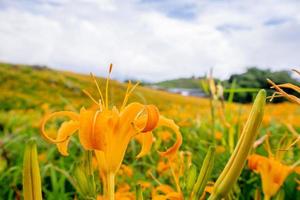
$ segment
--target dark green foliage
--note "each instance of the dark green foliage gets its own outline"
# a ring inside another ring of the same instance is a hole
[[[288,83],[298,84],[297,83],[297,81],[291,77],[291,73],[288,71],[282,70],[284,71],[278,71],[272,72],[271,70],[267,69],[266,70],[257,68],[258,67],[250,67],[252,68],[248,68],[246,72],[241,74],[237,74],[231,75],[229,79],[226,81],[224,81],[225,88],[230,88],[230,85],[235,81],[236,83],[235,88],[262,88],[267,90],[268,96],[273,95],[271,94],[275,91],[271,90],[270,91],[270,86],[266,80],[268,78],[270,79],[277,84]],[[234,94],[233,102],[247,103],[252,102],[253,98],[256,94],[253,92],[239,92]],[[273,102],[281,102],[285,100],[282,98],[277,98],[273,100],[275,101]],[[226,99],[230,95],[226,93],[225,95]],[[287,92],[292,93],[292,91],[287,90]]]
[[[154,85],[164,88],[178,88],[197,89],[199,88],[201,78],[198,78],[193,77],[189,78],[181,78],[172,80],[168,80],[156,83]]]

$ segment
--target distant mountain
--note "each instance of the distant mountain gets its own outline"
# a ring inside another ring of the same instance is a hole
[[[153,85],[158,87],[167,89],[172,88],[177,88],[194,89],[200,89],[200,78],[196,78],[193,77],[189,78],[182,78],[170,80],[165,80],[167,81],[158,82],[151,85]]]
[[[272,79],[276,84],[290,83],[298,85],[298,81],[292,76],[292,71],[290,70],[272,71],[268,69],[262,69],[258,67],[249,67],[246,72],[239,74],[232,74],[228,80],[215,80],[216,83],[220,82],[223,85],[225,94],[225,99],[229,99],[230,93],[232,99],[234,102],[247,103],[251,102],[259,89],[266,89],[269,97],[273,94],[274,90],[270,89],[270,85],[267,81],[267,78]],[[191,77],[189,78],[182,78],[164,81],[152,84],[152,86],[171,92],[178,93],[183,95],[192,96],[204,96],[200,93],[202,91],[200,82],[205,78],[199,77]],[[290,89],[286,89],[287,92],[297,96],[298,94],[294,91]],[[277,98],[272,101],[275,102],[281,102],[285,100],[284,98]],[[195,89],[197,93],[196,95],[191,93],[195,93]]]

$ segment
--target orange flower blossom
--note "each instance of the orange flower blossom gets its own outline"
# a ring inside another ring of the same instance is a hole
[[[108,186],[107,190],[109,199],[114,199],[114,177],[121,165],[128,145],[131,139],[138,137],[142,147],[140,152],[137,156],[138,158],[144,156],[150,151],[153,140],[152,130],[160,126],[164,126],[173,130],[177,138],[175,144],[164,152],[159,152],[161,156],[169,157],[175,154],[179,148],[182,142],[182,137],[178,126],[171,120],[161,116],[157,107],[153,105],[144,105],[140,103],[134,102],[127,105],[128,98],[136,87],[138,83],[133,86],[129,82],[122,106],[118,110],[117,106],[109,107],[108,96],[108,88],[112,66],[110,64],[109,74],[106,81],[106,95],[104,99],[97,81],[95,77],[91,74],[94,81],[97,87],[100,97],[98,102],[87,91],[83,91],[100,107],[96,110],[88,110],[83,107],[79,113],[68,111],[61,111],[48,114],[43,118],[41,125],[41,133],[45,140],[51,143],[56,144],[59,152],[65,156],[69,155],[67,149],[71,136],[78,131],[79,141],[85,150],[94,150],[100,170],[106,175]],[[45,129],[46,124],[52,117],[61,117],[62,115],[71,119],[62,123],[58,130],[56,139],[49,137]]]
[[[266,200],[270,199],[270,198],[276,194],[288,176],[290,174],[297,169],[298,161],[292,165],[285,165],[282,161],[283,156],[283,152],[288,150],[291,146],[292,143],[289,142],[285,147],[278,150],[275,155],[272,153],[269,142],[269,134],[265,138],[267,152],[268,152],[269,156],[267,157],[256,154],[253,154],[248,157],[248,165],[250,169],[260,174],[262,182],[262,186],[264,195]],[[280,145],[286,139],[284,134],[279,143]]]

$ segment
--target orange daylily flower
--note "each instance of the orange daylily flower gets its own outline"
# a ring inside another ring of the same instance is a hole
[[[222,132],[219,132],[219,131],[215,133],[215,139],[217,140],[221,140],[223,136]]]
[[[47,160],[47,156],[46,152],[42,152],[44,153],[40,153],[38,156],[38,160],[41,162],[45,162]]]
[[[122,164],[120,169],[118,173],[118,174],[130,177],[132,177],[133,173],[133,169],[129,166],[127,166],[123,164]]]
[[[262,182],[263,192],[265,196],[265,199],[269,199],[276,194],[288,176],[290,174],[297,169],[297,165],[299,164],[299,161],[292,165],[291,166],[283,164],[281,160],[283,155],[282,154],[282,150],[278,150],[274,156],[272,152],[269,143],[269,134],[264,139],[266,143],[266,147],[269,155],[269,157],[262,156],[257,154],[253,154],[248,157],[248,165],[250,169],[260,174]],[[286,147],[291,147],[291,144],[287,144]],[[285,137],[283,135],[281,142]],[[288,150],[287,148],[283,148],[281,149]]]
[[[161,140],[166,142],[169,141],[172,137],[172,136],[169,131],[159,131],[158,134],[159,138],[161,138]]]
[[[89,93],[84,91],[99,107],[97,110],[89,110],[82,108],[79,113],[68,111],[60,111],[49,114],[44,117],[41,124],[41,133],[45,140],[51,143],[56,144],[59,152],[65,156],[69,155],[67,149],[71,136],[78,131],[79,135],[79,139],[81,144],[85,150],[94,150],[98,162],[99,168],[106,176],[106,178],[110,177],[109,181],[113,181],[115,176],[121,165],[129,142],[134,138],[138,138],[142,146],[141,152],[136,157],[141,157],[145,155],[150,151],[153,140],[152,130],[160,126],[164,126],[173,130],[177,138],[176,143],[164,152],[160,152],[161,156],[169,157],[175,154],[181,145],[182,141],[182,137],[178,126],[171,120],[161,116],[157,107],[153,105],[145,105],[135,102],[127,105],[128,98],[138,84],[132,86],[129,82],[122,106],[119,109],[114,106],[110,109],[108,101],[108,87],[112,66],[111,64],[106,84],[106,95],[104,99],[95,77],[91,75],[96,85],[101,98],[97,102]],[[58,130],[56,139],[49,137],[45,128],[47,122],[54,117],[67,117],[71,119],[63,123]]]
[[[261,175],[263,191],[266,196],[271,197],[275,195],[289,174],[293,171],[293,167],[285,165],[278,161],[273,158],[269,158],[255,154],[252,155],[248,157],[248,167]]]
[[[184,172],[184,171],[188,169],[192,163],[191,154],[191,153],[187,151],[185,152],[178,152],[177,155],[172,157],[165,160],[162,160],[158,163],[157,170],[160,174],[162,174],[166,172],[170,172],[174,182],[175,187],[176,185],[176,190],[175,190],[171,187],[167,185],[161,184],[152,190],[152,199],[157,200],[184,200],[183,195],[180,186],[179,182],[179,178],[183,176]]]
[[[115,194],[115,200],[135,200],[135,196],[133,192],[130,191],[130,186],[127,184],[123,184],[119,186]],[[106,200],[104,196],[99,195],[98,197],[97,195],[97,200]]]
[[[221,145],[217,145],[219,146],[216,146],[216,153],[220,154],[225,152],[226,150],[227,149],[223,146]]]
[[[157,165],[156,169],[159,174],[161,174],[169,170],[170,166],[171,165],[167,162],[169,161],[161,160],[160,160]]]
[[[211,194],[213,192],[214,186],[213,188],[214,182],[208,182],[206,187],[205,188],[203,193],[201,197],[200,196],[200,200],[205,200],[206,195],[207,193]]]
[[[152,186],[151,183],[152,182],[144,181],[138,181],[138,185],[140,185],[142,189],[150,188]]]
[[[152,194],[152,199],[155,200],[182,200],[184,199],[182,194],[181,193],[176,191],[171,187],[167,185],[160,185],[153,189]]]

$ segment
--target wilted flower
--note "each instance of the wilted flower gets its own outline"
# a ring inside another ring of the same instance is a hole
[[[284,97],[291,101],[292,102],[299,104],[300,104],[300,99],[294,95],[289,94],[283,90],[286,89],[291,89],[297,92],[298,93],[300,93],[300,87],[299,87],[295,85],[290,83],[286,83],[277,85],[272,81],[269,79],[266,80],[272,85],[272,86],[276,91],[273,95],[271,99],[271,100],[275,97]],[[300,72],[297,70],[292,70],[294,71],[300,75]]]

